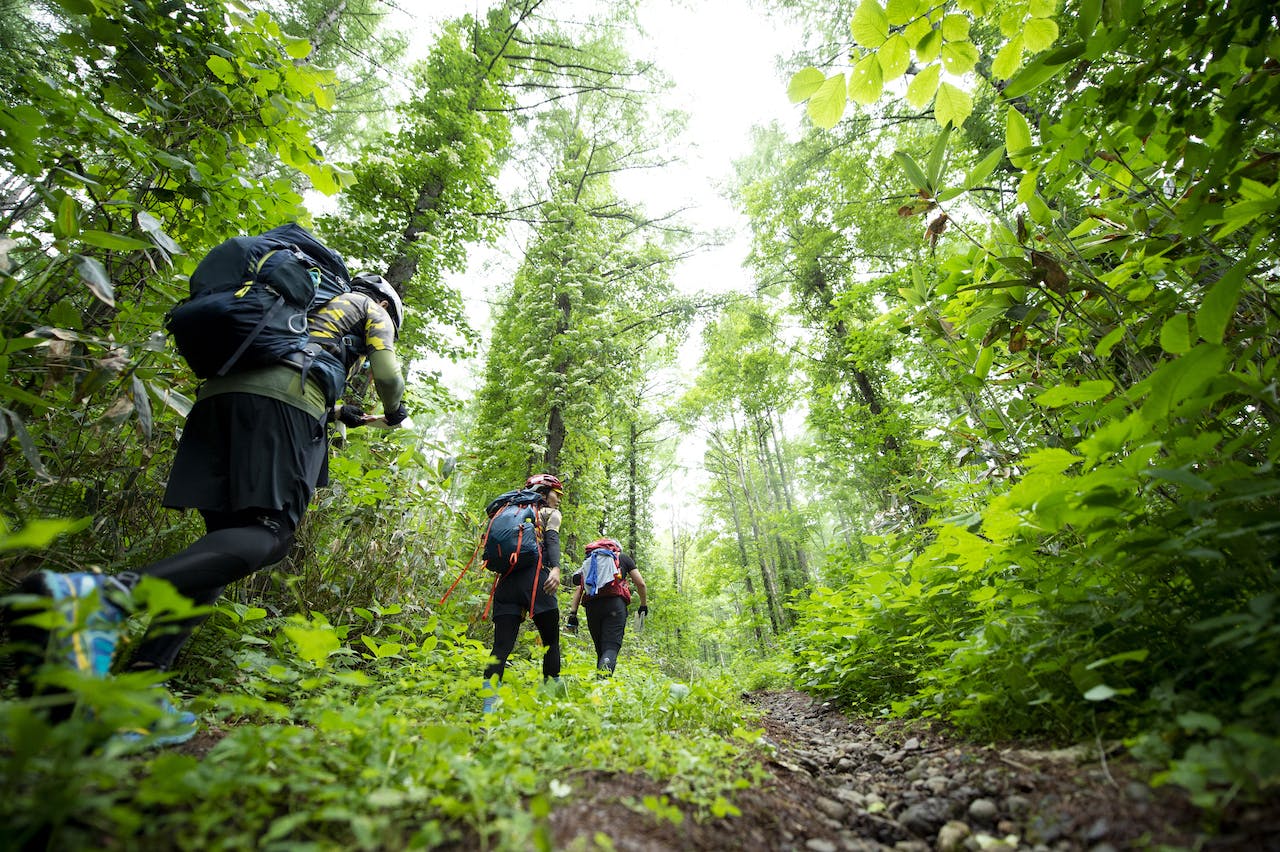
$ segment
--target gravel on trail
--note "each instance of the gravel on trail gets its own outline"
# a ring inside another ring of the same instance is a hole
[[[1152,788],[1144,780],[1146,774],[1115,746],[1061,748],[979,745],[925,724],[849,718],[834,705],[791,690],[750,693],[745,698],[761,711],[764,730],[761,758],[771,778],[765,784],[739,793],[734,800],[742,815],[717,819],[662,819],[640,804],[645,796],[663,796],[663,785],[643,776],[587,771],[572,778],[576,793],[549,817],[554,849],[611,849],[650,852],[697,850],[750,850],[754,852],[860,852],[864,850],[1025,852],[1108,851],[1127,849],[1280,850],[1280,802],[1230,811],[1211,834],[1203,834],[1202,815],[1176,787]]]

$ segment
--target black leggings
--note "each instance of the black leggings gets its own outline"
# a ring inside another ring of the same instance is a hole
[[[491,661],[484,671],[484,678],[501,677],[505,669],[506,660],[514,647],[523,615],[495,615],[493,619],[494,627],[494,642]],[[559,643],[559,609],[552,609],[533,615],[533,622],[539,633],[544,647],[542,670],[545,679],[558,677],[561,669],[561,659]]]
[[[598,656],[597,669],[611,672],[615,671],[618,655],[623,643],[628,615],[627,601],[619,595],[586,600],[584,606],[586,610],[588,627]]]
[[[201,607],[213,604],[226,586],[284,558],[293,539],[294,529],[292,521],[285,511],[252,509],[232,513],[202,512],[208,533],[182,551],[139,570],[139,574],[163,579],[171,583],[177,591]],[[131,669],[168,669],[198,624],[205,619],[201,616],[174,623],[153,625],[133,656]]]

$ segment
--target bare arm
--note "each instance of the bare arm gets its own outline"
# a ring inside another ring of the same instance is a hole
[[[643,578],[638,569],[632,569],[629,573],[629,577],[636,587],[639,596],[640,606],[647,606],[647,587]]]

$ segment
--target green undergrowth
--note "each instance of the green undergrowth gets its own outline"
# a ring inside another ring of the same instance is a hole
[[[170,686],[202,684],[181,702],[200,715],[202,733],[187,746],[144,752],[104,736],[133,720],[149,682],[133,674],[105,680],[61,679],[77,703],[71,720],[51,726],[36,702],[11,699],[0,703],[3,847],[70,849],[261,849],[550,848],[545,816],[573,797],[582,770],[643,774],[664,783],[666,796],[644,804],[657,820],[681,818],[673,803],[698,819],[735,814],[733,793],[753,782],[760,768],[743,758],[759,735],[728,682],[674,683],[629,648],[614,678],[597,679],[586,638],[567,636],[564,678],[558,688],[543,684],[532,629],[523,631],[493,714],[481,714],[486,644],[440,618],[390,609],[361,611],[354,623],[335,627],[321,616],[271,621],[263,611],[232,604],[219,609],[206,630],[221,631],[235,641],[201,657]]]

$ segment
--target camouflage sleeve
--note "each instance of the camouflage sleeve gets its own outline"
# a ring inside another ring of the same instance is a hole
[[[388,313],[380,305],[370,300],[366,310],[364,333],[366,346],[369,352],[386,351],[394,351],[395,327]]]

